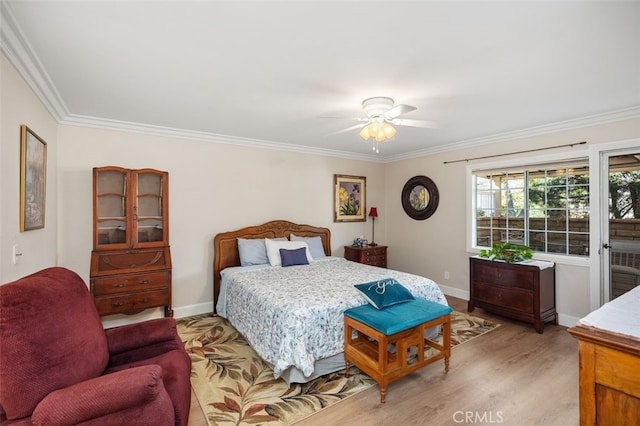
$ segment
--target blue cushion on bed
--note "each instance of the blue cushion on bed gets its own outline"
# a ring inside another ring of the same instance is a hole
[[[360,284],[354,286],[372,306],[378,309],[383,309],[390,306],[411,300],[415,300],[410,291],[395,280],[396,279],[388,278],[381,280]]]
[[[363,305],[348,309],[343,314],[354,319],[363,324],[365,324],[386,335],[391,335],[445,315],[452,311],[451,307],[423,299],[418,298],[404,303],[395,305],[382,310],[375,309],[370,305]]]
[[[237,238],[239,257],[241,266],[246,266],[268,264],[269,260],[267,256],[267,251],[264,238],[247,239],[241,238]],[[287,241],[286,237],[281,237],[277,238],[272,239],[277,240]]]
[[[297,249],[279,249],[281,259],[281,263],[282,267],[292,266],[297,265],[308,265],[309,263],[306,253],[307,247],[302,247]]]
[[[298,236],[292,233],[290,236],[290,241],[303,241],[307,242],[312,258],[315,259],[326,257],[321,237],[320,236],[308,237],[304,237]]]

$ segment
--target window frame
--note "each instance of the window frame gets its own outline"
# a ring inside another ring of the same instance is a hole
[[[474,236],[476,232],[476,201],[474,179],[474,173],[478,171],[495,170],[504,170],[529,169],[537,167],[542,167],[551,163],[568,162],[583,162],[589,166],[589,149],[579,149],[571,148],[571,149],[558,153],[522,156],[515,156],[490,162],[470,161],[466,167],[467,197],[467,252],[477,254],[485,247],[474,244]],[[584,266],[589,264],[591,255],[581,256],[540,252],[536,251],[533,255],[535,259],[552,261],[561,264]],[[593,200],[590,200],[589,209],[591,213]],[[592,179],[591,168],[590,169],[590,180]]]

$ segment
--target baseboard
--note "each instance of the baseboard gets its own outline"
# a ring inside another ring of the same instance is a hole
[[[564,314],[558,313],[558,321],[559,325],[567,327],[571,327],[575,325],[580,319],[581,318],[571,316]]]
[[[470,297],[470,295],[469,291],[459,289],[459,288],[452,287],[448,286],[444,286],[440,284],[438,284],[441,289],[445,295],[447,295],[462,299],[468,301]]]
[[[213,301],[181,307],[174,307],[174,318],[182,318],[191,316],[196,315],[204,314],[213,312]]]

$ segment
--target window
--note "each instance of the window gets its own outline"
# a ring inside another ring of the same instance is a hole
[[[475,208],[474,233],[476,246],[489,247],[500,240],[529,246],[539,252],[569,255],[588,256],[589,240],[589,173],[587,160],[574,164],[552,164],[499,170],[473,171],[473,188],[475,188]]]

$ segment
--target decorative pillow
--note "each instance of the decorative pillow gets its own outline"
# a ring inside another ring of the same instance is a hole
[[[315,259],[321,258],[326,256],[322,242],[322,238],[320,236],[308,237],[304,237],[296,236],[293,232],[290,236],[290,241],[304,241],[308,244],[311,256]]]
[[[297,265],[308,265],[309,263],[306,254],[307,248],[303,247],[298,249],[294,249],[290,250],[281,248],[279,251],[281,259],[281,263],[282,267],[285,267]]]
[[[266,245],[267,255],[268,260],[271,266],[281,266],[281,258],[279,250],[282,249],[289,249],[287,250],[302,248],[306,248],[306,256],[308,261],[311,262],[313,259],[309,251],[308,244],[303,241],[279,241],[271,239],[265,239],[264,241]]]
[[[394,279],[390,278],[380,280],[356,285],[354,286],[364,297],[371,305],[378,309],[382,309],[393,305],[409,301],[415,299],[409,290],[403,286]]]
[[[237,238],[238,248],[241,266],[246,266],[268,264],[269,260],[267,256],[267,251],[264,238],[251,239]],[[288,241],[283,237],[275,238],[276,241]]]

